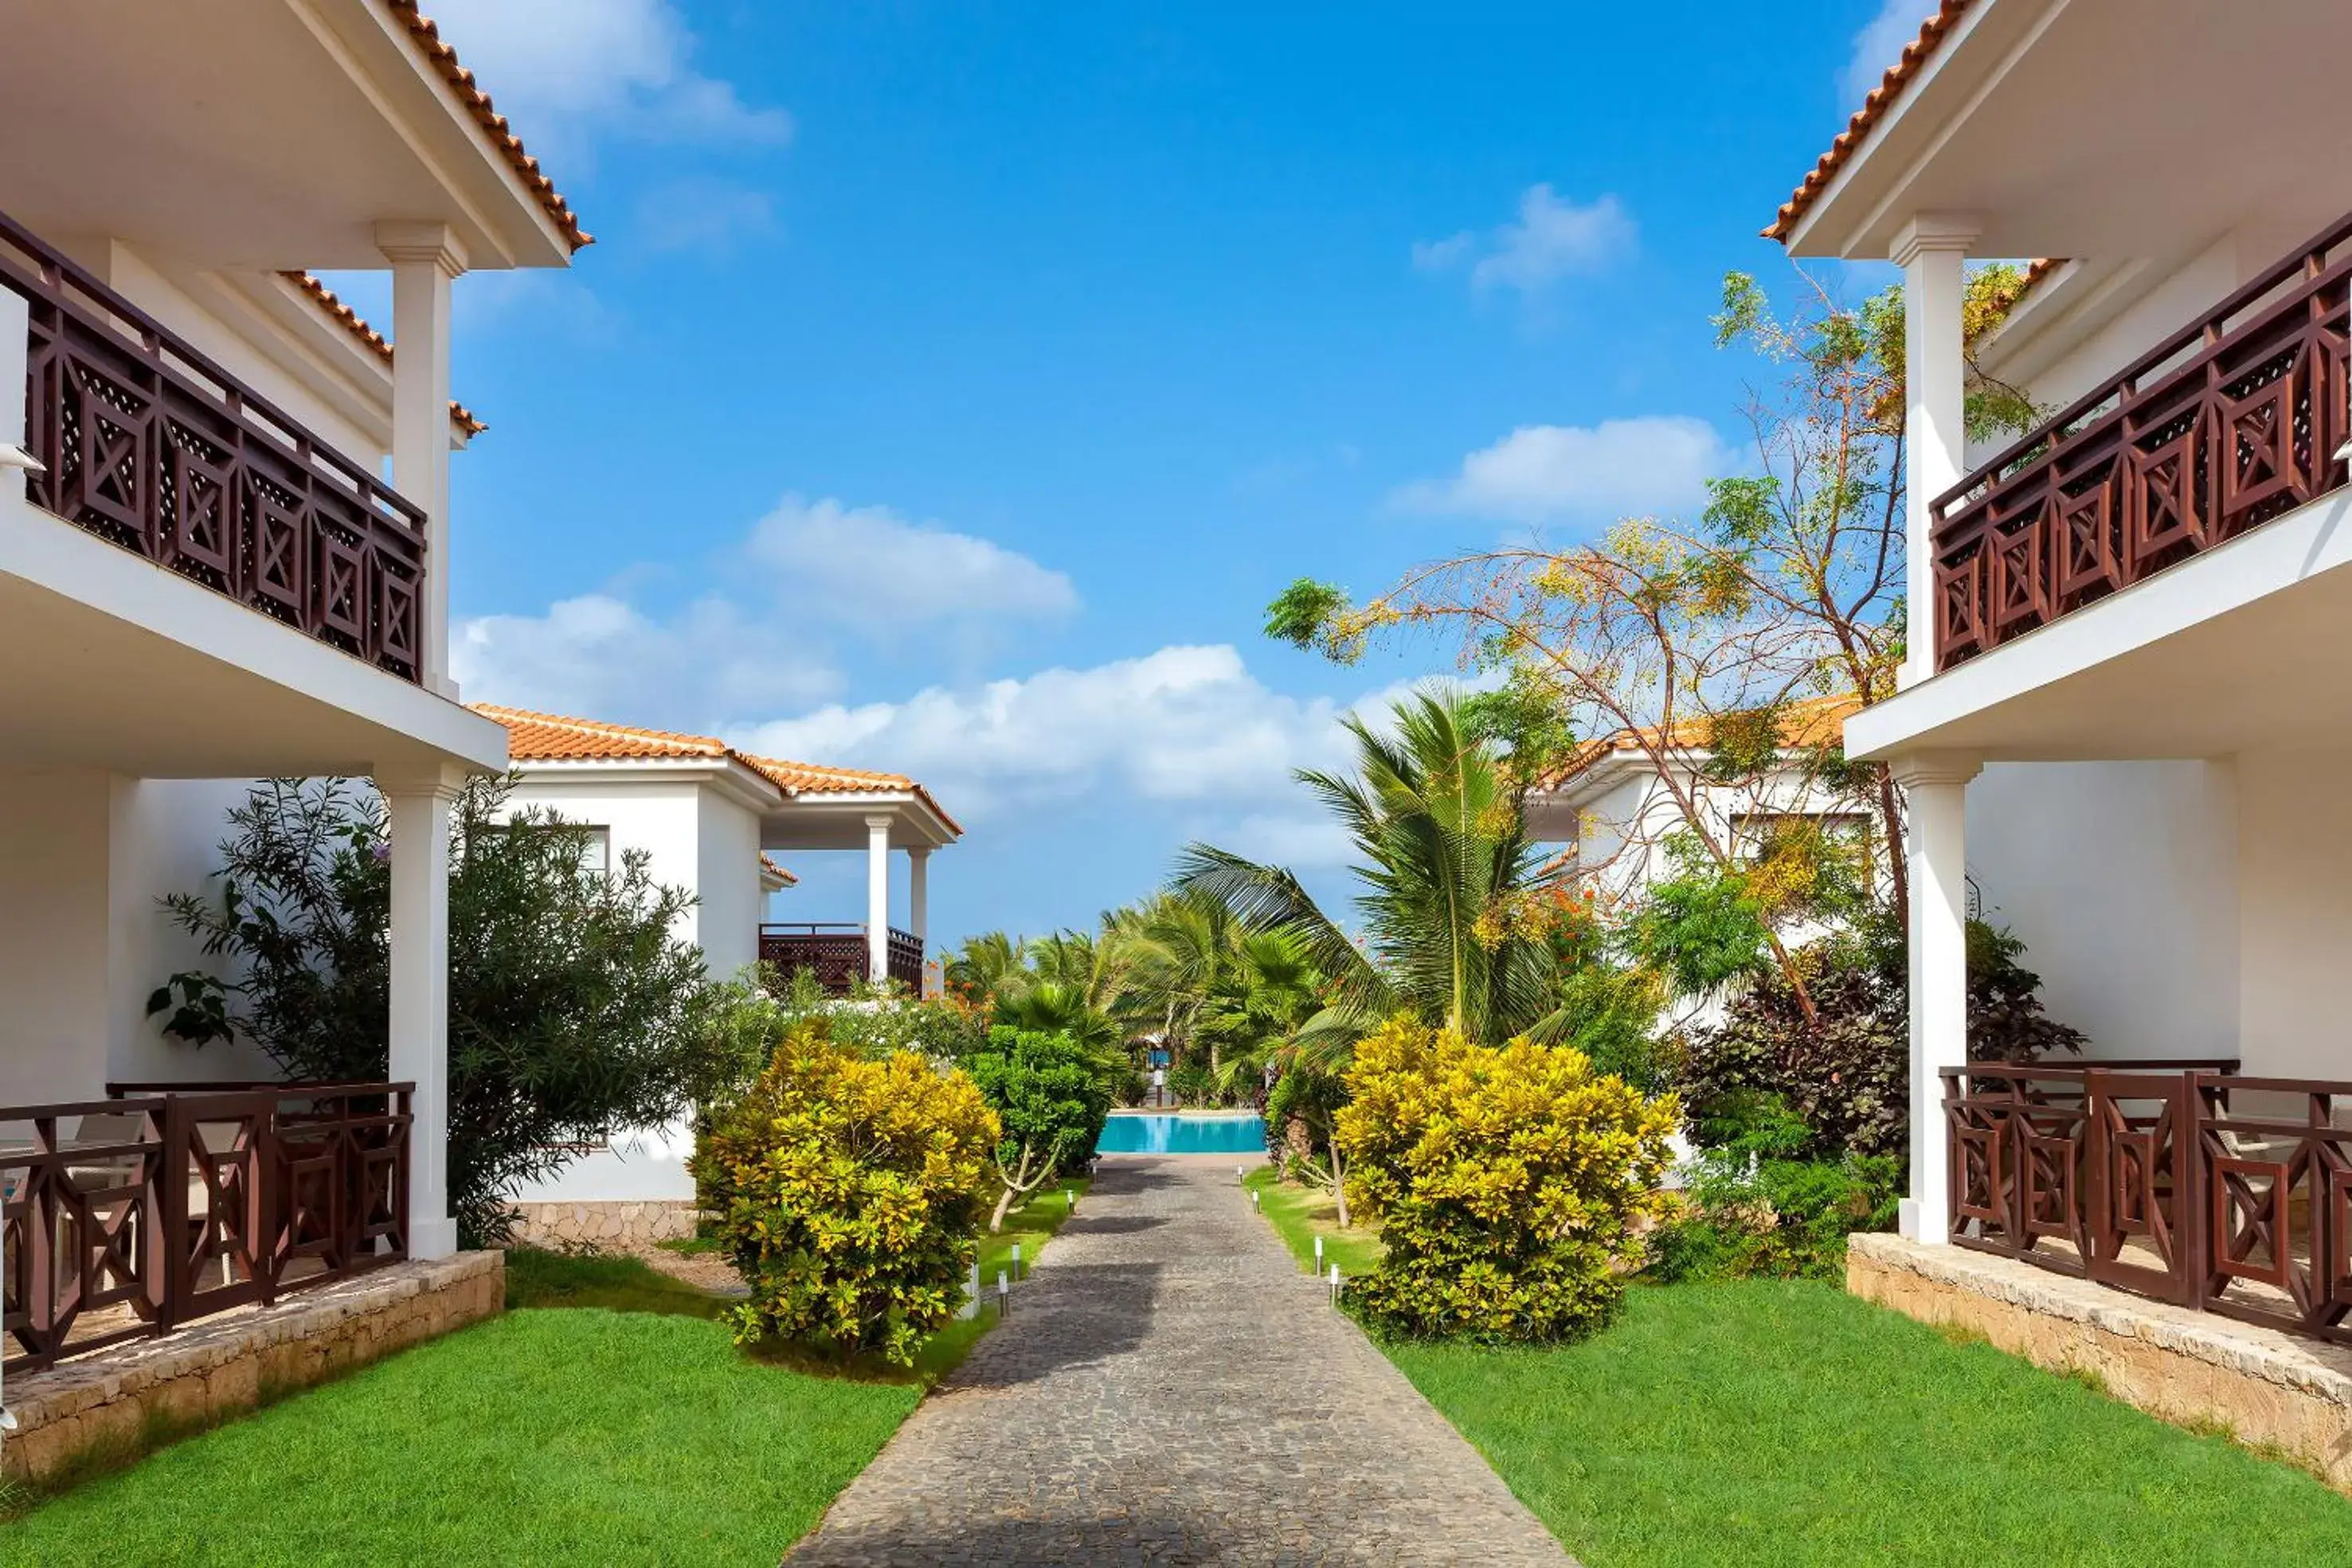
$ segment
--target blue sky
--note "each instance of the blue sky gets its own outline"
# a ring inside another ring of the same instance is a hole
[[[1341,758],[1335,714],[1451,663],[1432,648],[1337,670],[1260,636],[1265,601],[1301,573],[1370,591],[1411,563],[1531,527],[1567,538],[1623,512],[1685,509],[1704,476],[1733,466],[1748,362],[1713,350],[1706,320],[1727,267],[1787,277],[1759,229],[1914,28],[1926,0],[1764,5],[1312,6],[658,0],[439,0],[428,7],[598,236],[570,273],[461,278],[456,390],[493,428],[456,463],[454,592],[467,695],[706,733],[793,757],[913,772],[966,821],[968,839],[932,862],[933,936],[1078,924],[1157,883],[1182,842],[1200,836],[1295,865],[1322,892],[1344,895],[1335,844],[1286,776]],[[861,871],[849,857],[804,855],[780,917],[856,918]],[[381,324],[390,312],[365,280],[338,279]]]

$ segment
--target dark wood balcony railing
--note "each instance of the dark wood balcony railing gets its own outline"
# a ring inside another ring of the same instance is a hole
[[[785,982],[800,970],[810,970],[827,991],[845,995],[869,973],[866,926],[843,924],[764,924],[760,927],[759,954],[761,963],[772,966]],[[886,933],[886,974],[919,995],[923,986],[924,945],[913,935],[892,928]]]
[[[2200,1064],[2130,1064],[2074,1068],[2011,1063],[1977,1063],[1944,1071],[1953,1242],[2188,1307],[2347,1343],[2352,1335],[2352,1083],[2247,1077]]]
[[[420,682],[421,605],[428,569],[423,512],[176,335],[4,216],[0,216],[0,285],[28,301],[27,448],[46,470],[27,476],[29,498],[56,516],[402,678]]]
[[[2347,399],[2347,298],[2352,288],[2352,218],[2347,218],[2010,448],[1935,503],[1933,622],[1938,670],[1945,669],[2237,537],[2347,483],[2347,465],[2334,455],[2352,431]]]
[[[410,1084],[110,1085],[111,1099],[0,1109],[0,1326],[18,1348],[4,1365],[11,1374],[131,1339],[161,1335],[193,1319],[352,1275],[406,1256]]]

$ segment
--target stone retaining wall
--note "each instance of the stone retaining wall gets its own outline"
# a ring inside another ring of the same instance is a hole
[[[625,1251],[641,1249],[659,1241],[686,1239],[694,1236],[697,1210],[691,1200],[542,1202],[519,1204],[513,1239],[518,1244],[561,1251],[594,1249]]]
[[[2184,1426],[2219,1424],[2245,1444],[2274,1446],[2318,1472],[2339,1490],[2352,1492],[2352,1350],[2139,1297],[2003,1258],[1948,1246],[1927,1247],[1895,1236],[1873,1234],[1851,1237],[1847,1268],[1848,1291],[1928,1323],[1973,1330],[2000,1348],[2053,1371],[2094,1374],[2113,1396]]]
[[[242,1309],[202,1319],[168,1336],[119,1345],[48,1370],[6,1378],[4,1396],[18,1428],[0,1437],[0,1476],[37,1481],[85,1459],[127,1459],[154,1442],[233,1418],[272,1398],[499,1312],[504,1303],[504,1258],[499,1252],[468,1252],[445,1260],[398,1263],[331,1285],[295,1292],[267,1307]]]

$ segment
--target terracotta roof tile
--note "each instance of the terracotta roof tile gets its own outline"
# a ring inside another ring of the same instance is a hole
[[[461,65],[454,49],[441,39],[436,25],[422,14],[417,0],[383,0],[383,4],[399,20],[520,180],[539,202],[573,252],[593,243],[593,236],[583,232],[573,211],[513,132],[506,117],[497,112],[490,96],[478,86],[473,73]]]
[[[1880,83],[1850,119],[1845,131],[1839,135],[1778,213],[1775,221],[1762,231],[1762,236],[1785,242],[1797,223],[1908,84],[1916,77],[1945,37],[1973,5],[1976,0],[1941,0],[1934,13],[1926,19],[1916,38],[1906,47],[1900,57],[1887,68]]]
[[[279,274],[389,366],[394,360],[394,346],[373,328],[319,278],[307,272],[287,271]],[[483,433],[489,427],[454,398],[449,404],[451,421],[469,437]]]
[[[733,754],[717,738],[639,728],[484,704],[471,704],[472,711],[500,723],[509,731],[509,758],[520,761],[723,758]]]
[[[760,856],[760,862],[763,869],[770,874],[781,880],[786,887],[798,885],[799,880],[796,875],[763,851]]]
[[[740,753],[746,763],[792,794],[852,793],[875,790],[908,790],[917,796],[951,829],[961,834],[961,829],[921,784],[905,776],[797,762]]]
[[[1670,729],[1657,726],[1623,729],[1582,746],[1557,771],[1543,780],[1542,789],[1554,789],[1575,779],[1609,756],[1657,749],[1698,750],[1712,746],[1717,716],[1677,721]],[[1854,695],[1850,694],[1803,699],[1787,704],[1780,716],[1780,744],[1788,747],[1814,745],[1842,737],[1843,723],[1864,706]]]
[[[763,776],[790,796],[869,792],[908,792],[918,797],[956,833],[962,830],[921,784],[902,775],[766,758],[738,751],[716,737],[646,729],[484,704],[471,704],[470,709],[508,727],[510,757],[515,761],[541,761],[730,758]]]

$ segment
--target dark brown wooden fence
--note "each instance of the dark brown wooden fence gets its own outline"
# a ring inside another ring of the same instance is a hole
[[[772,924],[760,926],[760,960],[775,967],[781,979],[787,981],[801,969],[812,970],[820,985],[832,993],[845,994],[869,975],[866,927],[856,925]],[[886,974],[919,995],[923,983],[923,944],[910,934],[893,929],[886,933]]]
[[[2347,465],[2334,455],[2352,431],[2346,368],[2352,356],[2352,217],[2313,240],[1935,500],[1933,612],[1938,670],[1953,665],[2256,528],[2347,483]]]
[[[13,1373],[131,1339],[160,1335],[190,1320],[353,1274],[406,1256],[409,1083],[309,1085],[115,1085],[107,1100],[0,1109],[0,1328],[19,1348],[4,1367]]]
[[[4,215],[0,215],[0,285],[28,302],[27,448],[44,467],[26,478],[29,499],[59,517],[406,680],[421,681],[421,605],[428,567],[422,510],[185,341]]]
[[[2074,1068],[2031,1063],[1976,1063],[1944,1071],[1952,1242],[2192,1308],[2352,1343],[2352,1083],[2242,1077],[2228,1063],[2114,1063]]]

